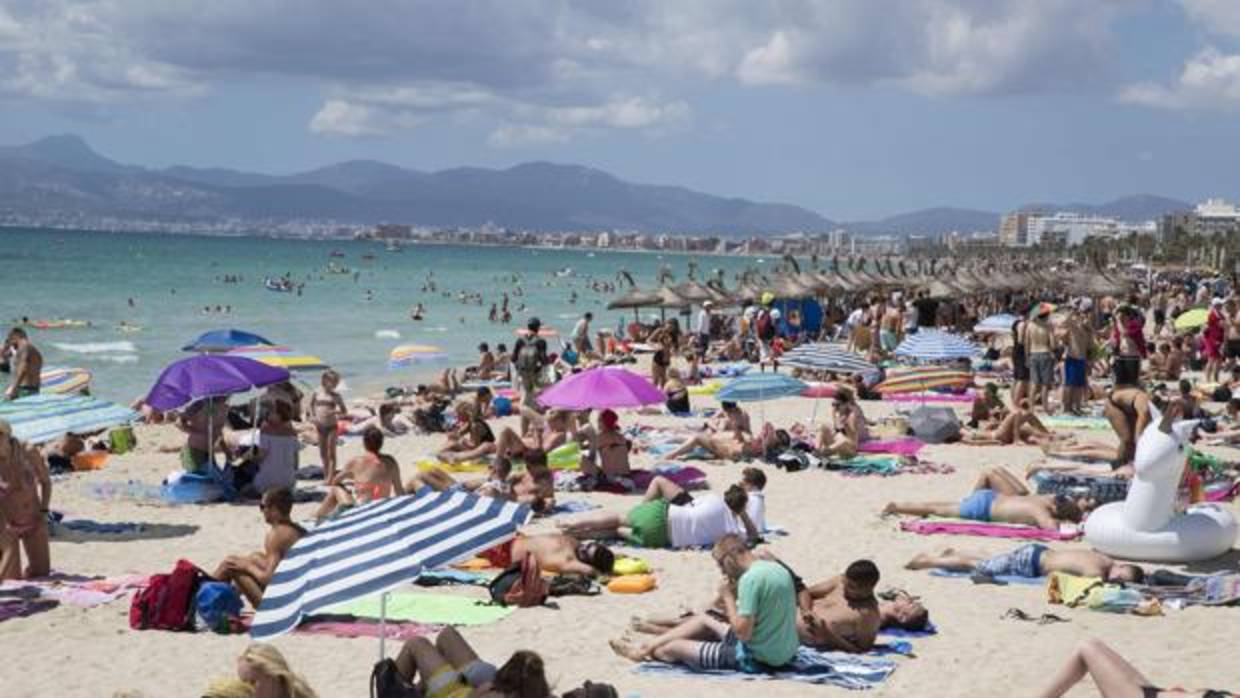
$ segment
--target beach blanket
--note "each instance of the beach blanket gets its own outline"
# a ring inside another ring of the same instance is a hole
[[[28,597],[67,603],[82,608],[91,608],[112,602],[145,585],[146,575],[129,575],[112,578],[88,578],[64,575],[55,575],[48,578],[36,580],[8,580],[0,583],[0,597],[17,593]]]
[[[443,570],[428,570],[419,575],[414,583],[420,586],[428,587],[446,585],[460,585],[487,586],[494,577],[489,574],[464,570],[447,569]]]
[[[1240,573],[1230,572],[1220,572],[1209,575],[1193,576],[1184,586],[1136,586],[1143,594],[1157,598],[1167,606],[1174,608],[1181,608],[1189,606],[1221,606],[1240,605]]]
[[[591,482],[588,477],[576,472],[554,471],[553,476],[556,490],[564,492],[596,491],[617,494],[629,494],[637,492],[644,492],[656,475],[664,476],[685,489],[696,489],[705,485],[706,474],[697,468],[673,463],[664,463],[655,466],[654,470],[631,470],[629,477],[610,480],[600,484]]]
[[[900,522],[900,529],[922,535],[940,534],[1022,539],[1045,541],[1062,541],[1075,540],[1082,535],[1082,531],[1052,531],[1026,525],[989,523],[952,519],[939,519],[934,520],[918,519]]]
[[[1126,498],[1130,484],[1130,480],[1114,477],[1076,475],[1044,471],[1035,474],[1032,478],[1038,494],[1061,494],[1078,497],[1088,497],[1093,499],[1099,504],[1120,501]]]
[[[873,440],[862,443],[859,448],[860,453],[869,453],[890,454],[906,456],[914,456],[925,447],[925,443],[913,437],[886,440]]]
[[[484,462],[467,462],[449,463],[441,462],[436,460],[426,459],[417,462],[415,466],[419,472],[426,472],[436,468],[440,468],[446,472],[456,474],[462,474],[483,473],[487,471],[490,466]]]
[[[971,391],[963,394],[943,393],[906,393],[886,394],[882,396],[883,401],[907,403],[972,403],[976,398],[976,393]]]
[[[878,635],[883,636],[899,638],[914,638],[929,637],[938,634],[937,627],[931,622],[927,622],[926,626],[921,630],[911,630],[895,627],[884,627],[879,630]]]
[[[682,665],[674,665],[658,662],[642,662],[634,668],[635,673],[649,675],[701,677],[719,679],[748,680],[784,680],[823,685],[829,685],[847,689],[858,690],[870,689],[881,683],[895,671],[896,663],[887,659],[866,657],[839,652],[824,652],[802,646],[791,664],[774,672],[751,674],[733,670],[723,671],[696,671]]]
[[[990,578],[1004,584],[1010,584],[1030,586],[1042,586],[1046,581],[1046,577],[1039,577],[1033,578],[1009,575],[997,575]],[[935,569],[930,571],[931,576],[951,578],[971,579],[976,573],[970,572]]]
[[[839,470],[851,475],[878,475],[887,476],[899,474],[905,460],[901,456],[877,454],[864,454],[847,459],[832,459],[825,462],[822,466],[828,470]]]
[[[443,625],[412,622],[386,622],[382,626],[375,620],[361,620],[346,616],[342,616],[337,619],[332,616],[313,616],[298,626],[294,632],[298,634],[324,635],[345,638],[357,638],[361,637],[374,638],[380,637],[381,629],[384,638],[398,640],[407,640],[416,637],[427,637],[435,635],[442,629]]]
[[[8,598],[0,597],[0,622],[16,618],[27,617],[50,610],[59,606],[60,602],[56,600],[44,599]]]
[[[411,621],[428,624],[432,623],[467,626],[488,624],[503,619],[516,609],[512,607],[494,606],[475,598],[453,595],[426,593],[391,593],[387,601],[386,616],[391,621]],[[376,594],[325,608],[320,615],[347,615],[362,618],[380,618],[380,595]]]
[[[1038,417],[1047,428],[1055,429],[1111,430],[1111,424],[1105,417],[1058,415]]]
[[[601,509],[602,505],[582,500],[569,500],[565,501],[558,501],[554,507],[546,514],[550,516],[581,513]]]

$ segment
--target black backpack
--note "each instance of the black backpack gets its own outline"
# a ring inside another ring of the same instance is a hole
[[[421,698],[419,691],[400,674],[393,659],[385,658],[374,665],[372,672],[370,686],[370,698]]]

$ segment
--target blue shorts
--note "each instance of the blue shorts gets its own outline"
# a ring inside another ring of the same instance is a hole
[[[995,491],[988,489],[981,489],[972,493],[960,502],[960,514],[962,518],[984,522],[989,522],[991,518],[991,507],[997,495]]]
[[[1064,385],[1070,387],[1087,387],[1086,372],[1087,362],[1083,359],[1065,358],[1064,363]]]
[[[1010,552],[990,558],[978,564],[976,568],[978,572],[992,577],[1005,576],[1032,578],[1041,577],[1040,559],[1047,546],[1037,543],[1031,543],[1022,546]]]

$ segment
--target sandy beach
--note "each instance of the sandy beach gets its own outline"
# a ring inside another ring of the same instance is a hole
[[[1240,686],[1240,670],[1230,656],[1240,609],[1195,607],[1150,618],[1049,606],[1043,586],[975,586],[966,579],[941,578],[901,569],[913,554],[949,545],[998,552],[1014,546],[1006,540],[912,535],[877,513],[891,499],[959,499],[984,466],[1002,464],[1019,473],[1042,454],[1028,447],[927,446],[922,459],[955,466],[952,474],[851,477],[816,470],[787,473],[768,467],[767,520],[791,532],[770,542],[768,547],[810,581],[837,574],[853,559],[871,557],[883,571],[880,588],[901,587],[923,598],[940,633],[912,640],[916,657],[895,659],[900,667],[873,695],[1030,695],[1082,638],[1102,637],[1162,686]],[[15,661],[2,673],[5,696],[102,696],[129,689],[147,696],[194,696],[213,677],[231,674],[235,658],[249,641],[248,636],[132,631],[127,624],[128,599],[85,610],[68,604],[34,616],[5,621],[0,632]],[[670,696],[699,690],[721,695],[803,696],[844,690],[784,682],[760,683],[636,675],[631,663],[612,654],[606,640],[623,635],[632,616],[701,606],[715,590],[718,575],[707,552],[639,551],[655,568],[659,588],[647,594],[559,598],[555,608],[520,609],[502,621],[462,631],[487,659],[501,663],[517,648],[540,651],[558,692],[590,680],[614,683],[622,696]],[[156,506],[92,499],[83,493],[89,482],[133,479],[154,484],[175,468],[175,455],[158,453],[158,445],[177,443],[178,434],[170,428],[140,427],[138,451],[112,458],[104,470],[67,476],[56,481],[53,508],[75,518],[146,523],[147,531],[130,536],[91,536],[64,532],[52,540],[53,568],[61,573],[110,576],[164,572],[183,556],[210,570],[225,554],[260,549],[265,528],[255,505]],[[323,696],[365,696],[379,641],[292,634],[276,639],[276,645]],[[814,405],[809,399],[791,398],[751,406],[752,413],[782,425],[809,421]],[[438,435],[392,438],[387,449],[411,472],[411,464],[433,452],[443,437]],[[621,512],[634,504],[636,497],[570,492],[561,499],[586,499]],[[1050,611],[1071,620],[1048,626],[1000,619],[1013,606],[1035,617]],[[716,491],[737,480],[739,465],[701,464]],[[622,413],[622,424],[674,424],[680,419]],[[1237,567],[1236,552],[1190,570],[1203,571]],[[892,413],[892,403],[863,403],[871,421]],[[442,587],[434,591],[482,598],[486,591],[475,587]],[[342,459],[360,452],[358,439],[341,447]],[[308,519],[315,504],[299,504],[293,518]],[[303,464],[314,462],[316,454],[309,448],[302,451]],[[644,453],[633,464],[647,467],[654,462]],[[552,520],[539,520],[532,529],[550,528]],[[1091,695],[1091,686],[1071,695]],[[819,421],[829,408],[819,404]]]

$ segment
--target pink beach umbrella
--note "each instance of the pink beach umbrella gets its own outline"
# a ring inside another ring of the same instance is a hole
[[[598,367],[570,376],[539,394],[539,402],[548,407],[574,410],[635,407],[665,402],[667,396],[644,377],[619,367]]]

